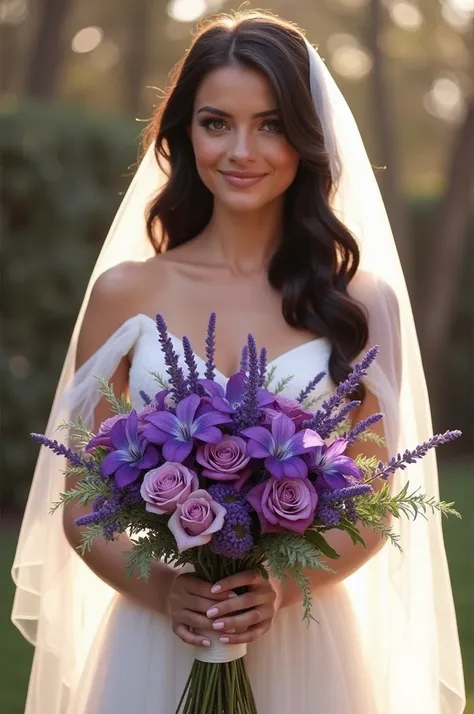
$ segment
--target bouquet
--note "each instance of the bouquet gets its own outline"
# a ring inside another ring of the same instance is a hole
[[[61,425],[73,439],[74,449],[35,433],[31,436],[67,459],[66,476],[76,476],[76,486],[62,494],[53,508],[75,499],[91,510],[76,522],[85,529],[81,546],[84,552],[98,536],[109,540],[126,531],[135,544],[128,556],[128,569],[146,578],[153,559],[161,559],[177,568],[191,564],[199,577],[211,582],[244,570],[259,570],[265,577],[294,578],[302,591],[303,617],[311,620],[311,591],[307,573],[312,569],[329,569],[328,561],[340,557],[327,542],[326,533],[335,528],[346,531],[354,543],[363,543],[360,525],[376,530],[398,547],[397,537],[389,525],[390,517],[413,516],[436,510],[446,515],[456,514],[452,506],[416,491],[410,494],[408,482],[400,492],[393,495],[387,478],[424,456],[428,450],[460,436],[460,431],[447,432],[382,463],[361,454],[354,460],[345,453],[357,440],[378,439],[369,428],[383,416],[376,413],[360,423],[352,424],[348,415],[361,403],[351,398],[377,354],[377,347],[371,348],[349,376],[316,410],[311,402],[313,391],[325,373],[318,374],[294,400],[281,395],[291,377],[273,385],[274,370],[267,370],[266,349],[259,351],[251,334],[243,350],[240,371],[228,379],[225,389],[215,379],[215,313],[210,318],[206,346],[206,371],[201,379],[190,341],[183,337],[184,364],[180,364],[162,316],[156,318],[158,336],[167,369],[167,379],[153,373],[160,387],[155,395],[142,394],[144,408],[135,410],[124,395],[118,399],[107,382],[99,378],[101,392],[109,401],[115,415],[105,420],[93,435],[80,419]],[[244,663],[245,645],[220,645],[214,632],[208,632],[211,648],[199,649],[176,714],[258,714]]]

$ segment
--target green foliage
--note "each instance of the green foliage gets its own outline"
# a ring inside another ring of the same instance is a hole
[[[0,381],[2,393],[2,433],[0,502],[3,510],[22,506],[26,498],[39,448],[27,434],[44,430],[72,329],[92,268],[131,175],[131,166],[136,161],[140,128],[134,121],[93,117],[74,110],[51,105],[0,106],[0,164],[2,168],[0,203],[1,262],[4,267],[1,291],[2,313],[2,343],[0,349]]]
[[[155,380],[158,384],[161,389],[165,390],[169,389],[169,383],[160,373],[153,371],[150,372],[151,375]]]
[[[287,533],[280,535],[262,537],[262,549],[264,553],[270,570],[275,577],[285,581],[288,577],[294,579],[303,596],[303,603],[304,619],[308,621],[314,619],[312,615],[312,599],[310,582],[305,571],[310,570],[322,570],[328,572],[333,572],[321,558],[321,552],[308,538],[294,534]]]
[[[126,395],[122,394],[119,398],[116,397],[112,385],[105,379],[101,376],[97,374],[96,378],[100,385],[98,390],[109,403],[112,411],[116,414],[128,414],[132,408],[132,404]]]

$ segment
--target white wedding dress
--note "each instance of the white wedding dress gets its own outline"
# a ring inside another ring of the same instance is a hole
[[[317,621],[308,625],[302,621],[302,609],[298,604],[279,613],[270,632],[248,647],[246,663],[260,714],[384,714],[384,709],[376,705],[372,693],[370,652],[363,653],[359,640],[357,621],[345,583],[330,588],[314,599],[314,615]],[[76,687],[67,714],[174,714],[196,651],[175,636],[166,617],[153,614],[117,594],[113,598],[93,641],[92,649]],[[158,390],[150,371],[166,372],[153,320],[146,315],[137,315],[126,323],[111,339],[116,340],[119,332],[123,333],[123,350],[131,355],[130,390],[134,406],[140,409],[143,403],[138,391],[143,390],[152,395]],[[317,372],[327,369],[331,343],[324,339],[314,339],[280,356],[272,364],[276,369],[276,378],[294,375],[286,396],[295,396]],[[321,394],[331,390],[330,380],[326,378],[317,386]],[[173,337],[175,349],[182,356],[181,341]],[[224,385],[227,379],[218,372],[217,379]],[[198,358],[198,366],[203,367],[202,359]]]

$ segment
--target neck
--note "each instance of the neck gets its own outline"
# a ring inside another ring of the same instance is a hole
[[[265,271],[281,236],[283,202],[274,203],[258,211],[252,212],[231,212],[222,205],[215,205],[211,220],[205,230],[201,235],[201,241],[206,244],[215,261],[225,265],[233,274],[248,275]]]

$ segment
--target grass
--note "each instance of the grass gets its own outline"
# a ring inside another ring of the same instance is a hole
[[[442,499],[456,502],[458,510],[465,515],[462,521],[453,518],[445,522],[444,530],[455,600],[462,647],[468,695],[468,705],[464,714],[474,714],[474,621],[472,617],[474,570],[473,563],[468,547],[472,523],[468,509],[474,504],[474,468],[451,466],[443,469],[440,481]],[[0,532],[0,661],[2,665],[0,669],[0,713],[5,714],[23,714],[29,670],[31,665],[32,649],[22,638],[9,621],[13,592],[13,585],[10,578],[9,571],[13,557],[17,534],[13,531]]]

